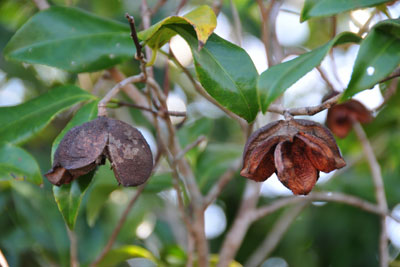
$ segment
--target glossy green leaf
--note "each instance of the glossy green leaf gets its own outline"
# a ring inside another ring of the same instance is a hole
[[[375,25],[365,39],[361,42],[360,47],[353,69],[352,75],[348,86],[343,95],[343,99],[346,99],[363,90],[371,88],[381,80],[386,77],[399,66],[400,62],[400,19],[392,19],[383,21]]]
[[[94,175],[95,169],[87,174],[80,177],[76,179],[69,184],[65,184],[61,186],[53,186],[53,194],[56,201],[58,207],[66,223],[71,230],[75,229],[74,228],[79,209],[83,197]]]
[[[18,30],[7,45],[4,51],[6,58],[24,62],[48,65],[73,72],[83,72],[94,71],[104,69],[131,58],[135,52],[135,48],[130,37],[129,27],[121,23],[101,18],[79,9],[67,7],[52,6],[52,7],[39,13],[34,16]]]
[[[0,143],[9,143],[16,144],[25,141],[36,134],[41,130],[60,112],[78,103],[86,100],[95,99],[95,96],[73,85],[67,85],[65,86],[57,87],[38,97],[17,106],[5,107],[0,107]]]
[[[387,2],[391,2],[393,0],[306,0],[301,13],[301,21],[305,21],[312,17],[318,17],[329,16],[337,14],[343,12],[356,9],[374,6]]]
[[[66,133],[72,128],[76,126],[81,125],[86,122],[90,121],[96,118],[98,109],[97,110],[98,100],[97,100],[89,103],[88,103],[82,107],[75,113],[73,117],[62,131],[56,138],[53,142],[51,154],[51,158],[53,159],[54,158],[54,154],[59,144]]]
[[[38,97],[19,105],[10,107],[4,107],[0,108],[0,124],[3,126],[0,130],[0,137],[1,142],[20,143],[33,136],[48,124],[58,113],[79,102],[94,98],[94,96],[86,92],[75,86],[68,85],[53,89],[50,91]]]
[[[42,184],[42,176],[38,165],[35,159],[27,152],[23,149],[9,144],[5,144],[0,147],[0,181],[11,180],[24,180],[38,185]]]
[[[209,37],[212,33],[216,26],[217,22],[215,14],[211,8],[206,5],[202,5],[204,6],[200,6],[188,13],[183,16],[174,16],[168,17],[163,20],[152,26],[148,29],[144,31],[138,33],[138,37],[142,40],[146,42],[146,44],[152,48],[160,48],[174,36],[177,33],[165,26],[175,24],[182,24],[191,25],[195,31],[197,36],[198,42],[199,47],[202,47],[206,42]]]
[[[245,50],[227,41],[215,34],[212,34],[204,47],[199,51],[197,47],[197,39],[193,29],[184,25],[171,25],[170,28],[174,30],[186,40],[191,48],[195,64],[196,71],[200,82],[207,92],[223,106],[250,122],[254,120],[259,109],[256,85],[258,74],[253,62]]]
[[[325,56],[333,46],[346,43],[353,42],[357,43],[361,39],[356,35],[349,32],[345,32],[340,34],[323,46],[301,55],[294,59],[271,67],[261,74],[258,81],[258,88],[260,96],[262,111],[265,112],[270,104],[283,94],[289,87],[315,67],[319,65]]]
[[[109,251],[103,259],[97,266],[101,267],[116,266],[120,263],[126,260],[133,258],[145,258],[150,260],[154,262],[156,262],[156,260],[152,253],[148,250],[144,248],[138,246],[132,245],[126,245]]]

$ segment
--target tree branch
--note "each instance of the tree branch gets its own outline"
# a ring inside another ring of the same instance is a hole
[[[222,191],[226,185],[234,176],[241,164],[241,161],[236,161],[233,165],[225,171],[225,172],[213,186],[205,197],[204,200],[203,207],[204,211],[209,205],[213,203]]]
[[[129,77],[118,83],[99,101],[98,106],[98,116],[107,116],[107,112],[106,107],[107,103],[117,94],[119,93],[120,89],[128,84],[132,83],[143,82],[146,76],[142,73],[139,74],[134,76]]]
[[[375,193],[378,205],[381,210],[388,210],[387,202],[385,194],[384,185],[380,166],[376,158],[370,143],[360,123],[356,122],[352,124],[357,136],[360,141],[363,148],[364,154],[368,162],[371,172],[374,184],[375,189]],[[386,225],[386,215],[381,215],[381,230],[379,247],[380,261],[380,267],[388,266],[389,262],[389,258],[387,245],[388,239]]]
[[[137,186],[137,190],[131,199],[124,211],[122,215],[112,233],[106,245],[100,254],[96,259],[90,266],[93,267],[97,266],[101,261],[107,254],[111,249],[116,240],[119,233],[122,227],[125,222],[130,211],[143,191],[147,183]]]
[[[233,224],[229,230],[225,238],[220,251],[219,256],[219,261],[217,265],[219,267],[223,267],[228,266],[234,258],[242,242],[249,227],[253,221],[251,216],[256,206],[259,196],[259,191],[262,183],[258,183],[248,180],[246,186],[243,199],[237,215],[234,220]]]
[[[245,264],[245,266],[252,267],[260,266],[262,263],[275,248],[292,223],[295,219],[302,211],[308,204],[307,202],[300,202],[293,207],[282,215],[274,224],[270,232],[266,237],[262,243],[253,253],[250,257]]]
[[[382,216],[390,216],[390,215],[387,209],[382,209],[378,206],[367,201],[359,198],[355,196],[339,193],[325,192],[316,192],[304,197],[295,196],[279,199],[265,206],[259,208],[252,213],[252,221],[255,221],[284,207],[288,205],[294,204],[300,202],[324,201],[341,203],[356,207],[362,210],[375,214]]]

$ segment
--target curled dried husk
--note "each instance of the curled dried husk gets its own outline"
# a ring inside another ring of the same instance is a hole
[[[240,174],[245,177],[257,181],[264,181],[276,172],[279,180],[295,194],[308,194],[315,184],[319,176],[319,171],[328,172],[345,166],[345,162],[341,156],[335,140],[329,130],[323,126],[313,121],[297,119],[284,121],[282,120],[273,122],[261,128],[252,134],[246,144],[243,155],[243,167]]]

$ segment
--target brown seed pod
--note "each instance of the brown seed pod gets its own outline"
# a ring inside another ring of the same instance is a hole
[[[342,138],[346,137],[351,130],[354,122],[357,121],[361,123],[368,123],[372,121],[373,117],[370,111],[360,102],[353,99],[351,99],[341,104],[337,104],[328,109],[326,123],[328,127],[337,137]],[[330,93],[323,98],[323,102],[328,99],[338,94],[337,92]]]
[[[286,121],[275,121],[261,128],[252,134],[248,140],[245,147],[243,157],[243,167],[240,174],[245,177],[257,181],[264,181],[268,178],[275,172],[281,182],[295,194],[308,194],[315,184],[319,176],[319,171],[328,172],[346,166],[341,154],[332,135],[325,127],[313,121],[296,119]]]
[[[139,131],[128,124],[121,121],[105,117],[99,117],[94,120],[73,128],[64,136],[57,149],[55,155],[52,169],[45,175],[52,184],[59,185],[66,184],[79,177],[89,172],[98,166],[104,164],[106,156],[110,160],[115,175],[118,182],[124,186],[135,186],[143,183],[147,180],[151,173],[153,162],[151,151],[146,141]]]

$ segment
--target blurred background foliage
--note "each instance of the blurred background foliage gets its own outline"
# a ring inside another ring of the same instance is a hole
[[[314,203],[303,210],[263,266],[378,266],[379,217],[348,206],[330,203]],[[66,226],[54,200],[52,187],[46,178],[42,187],[27,182],[0,178],[0,247],[11,266],[69,266],[69,240]],[[187,120],[178,124],[178,138],[183,147],[203,135],[207,137],[207,142],[190,151],[187,156],[191,163],[202,191],[207,192],[210,187],[241,154],[245,139],[238,125],[196,94],[186,77],[176,68],[169,66],[169,92],[180,100],[171,103],[172,111],[183,105],[189,114]],[[164,161],[130,213],[114,247],[133,245],[145,248],[168,266],[181,266],[185,262],[183,225],[176,207],[176,196],[172,190],[171,173]],[[100,167],[82,202],[75,229],[78,240],[79,261],[84,266],[92,262],[103,248],[135,189],[119,187],[107,165]],[[87,90],[96,90],[100,96],[114,84],[106,78],[101,85],[93,86],[103,72],[74,74],[44,66],[7,61],[0,55],[0,105],[14,105],[31,99],[58,85],[66,83],[75,84]],[[313,18],[303,24],[299,24],[299,15],[304,2],[300,0],[286,0],[276,22],[277,36],[287,55],[295,55],[322,45],[344,29],[357,32],[373,12],[373,8],[341,13],[334,18]],[[400,202],[400,93],[397,93],[366,128],[382,168],[388,204],[391,209]],[[253,59],[260,74],[267,66],[265,53],[261,40],[261,20],[256,0],[234,0],[242,26],[239,37],[229,1],[224,1],[218,20],[217,34],[233,42],[241,43]],[[322,177],[315,190],[350,193],[375,203],[373,183],[358,140],[353,133],[346,138],[337,142],[349,166],[343,171],[338,171],[331,177]],[[236,174],[218,199],[206,213],[206,230],[212,254],[218,253],[225,234],[236,215],[244,189],[245,179]],[[127,11],[140,23],[140,1],[128,0],[52,0],[50,4],[75,6],[101,16],[126,23],[124,16]],[[35,157],[42,174],[51,168],[51,144],[79,107],[73,107],[60,115],[36,137],[22,146]],[[0,52],[19,27],[38,11],[31,0],[1,0],[0,5]],[[285,106],[304,106],[318,104],[328,88],[316,71],[312,71],[289,89],[282,100]],[[261,243],[285,209],[255,222],[249,230],[236,258],[239,263],[244,264]],[[349,78],[358,45],[346,45],[335,49],[331,56],[336,60],[337,76],[334,86],[343,89]],[[114,110],[113,116],[132,123],[142,129],[154,152],[157,148],[153,128],[137,110],[123,108]],[[277,182],[275,176],[263,185],[260,206],[291,193]],[[358,96],[371,108],[378,106],[382,100],[381,91],[385,90],[385,83],[367,95]],[[151,18],[154,23],[174,13],[180,1],[169,1]],[[167,60],[160,55],[155,64],[155,76],[162,85],[165,76]],[[118,66],[127,75],[138,73],[138,62],[130,61]],[[390,232],[392,240],[390,247],[391,257],[400,261],[397,234]],[[213,1],[192,0],[184,7],[186,11],[200,4],[212,5]],[[400,5],[398,1],[388,9],[394,18],[400,15]],[[258,118],[256,126],[260,127],[268,121],[269,115]],[[312,118],[322,123],[326,113],[322,112]],[[328,55],[322,64],[331,65],[333,60]],[[375,15],[372,24],[385,17]],[[189,57],[187,67],[195,73]],[[152,0],[148,4],[153,7],[158,1]],[[187,52],[181,56],[182,60],[189,56]],[[177,41],[178,51],[182,44]]]

